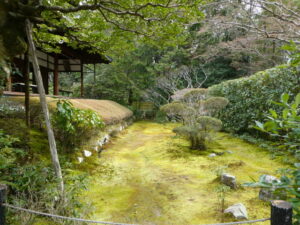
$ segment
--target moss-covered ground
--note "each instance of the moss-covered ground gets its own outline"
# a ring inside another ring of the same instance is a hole
[[[262,174],[276,175],[276,170],[282,167],[287,167],[278,160],[271,160],[268,152],[260,148],[224,133],[215,134],[214,140],[206,152],[192,151],[188,148],[189,144],[186,140],[175,136],[171,129],[177,124],[160,124],[148,122],[138,122],[131,126],[112,141],[102,153],[100,158],[95,158],[101,166],[94,168],[88,188],[81,197],[82,202],[92,203],[93,209],[90,218],[99,220],[131,223],[150,224],[203,224],[221,222],[222,215],[220,201],[217,190],[220,184],[216,175],[221,172],[227,172],[236,176],[239,184],[256,179]],[[258,189],[239,187],[239,189],[230,191],[226,194],[225,207],[241,202],[247,207],[249,219],[256,219],[269,217],[270,209],[269,204],[258,199]],[[207,155],[213,152],[226,152],[222,155],[211,158]],[[225,216],[224,221],[235,221],[229,216]],[[255,223],[259,225],[270,223]],[[79,168],[84,169],[83,164]]]

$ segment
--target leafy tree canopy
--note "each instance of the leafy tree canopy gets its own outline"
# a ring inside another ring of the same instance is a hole
[[[109,50],[117,50],[120,54],[120,48],[127,48],[135,40],[139,39],[155,42],[155,43],[174,44],[184,40],[187,32],[184,32],[186,25],[197,18],[201,17],[202,13],[199,9],[200,0],[134,0],[120,0],[116,1],[104,0],[40,0],[6,0],[0,2],[0,28],[4,31],[0,34],[4,42],[4,46],[7,50],[9,57],[25,51],[26,47],[24,40],[25,35],[24,28],[24,21],[27,17],[35,26],[34,32],[37,43],[45,49],[53,51],[55,45],[63,42],[75,47],[89,47],[96,52],[105,52]],[[12,51],[10,50],[16,46],[11,46],[12,41],[18,43],[18,48]]]

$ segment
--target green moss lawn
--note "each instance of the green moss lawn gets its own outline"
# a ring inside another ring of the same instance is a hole
[[[220,184],[217,178],[217,174],[223,171],[235,175],[239,184],[256,179],[262,174],[276,175],[276,169],[284,167],[279,161],[271,160],[269,153],[262,149],[224,133],[217,133],[208,151],[204,152],[193,151],[189,150],[187,141],[174,135],[172,130],[177,124],[160,124],[148,122],[138,122],[131,126],[112,141],[98,160],[100,167],[94,168],[88,188],[81,197],[82,201],[87,204],[92,204],[90,218],[98,220],[132,223],[149,224],[200,224],[221,222],[221,216],[219,199],[216,190]],[[269,204],[258,199],[258,189],[240,187],[239,189],[228,193],[225,202],[226,206],[241,202],[247,207],[249,219],[257,219],[269,217]],[[226,152],[225,154],[213,158],[207,157],[211,152]],[[235,221],[230,216],[226,216],[224,221]],[[258,224],[269,224],[265,222]]]

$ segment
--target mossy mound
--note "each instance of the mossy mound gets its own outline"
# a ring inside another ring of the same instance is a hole
[[[97,173],[93,172],[92,180],[82,198],[82,202],[87,204],[92,203],[94,211],[90,218],[98,220],[145,224],[200,224],[221,222],[220,204],[216,190],[220,184],[216,175],[221,171],[225,171],[236,176],[239,184],[256,179],[262,174],[276,175],[276,169],[287,166],[276,160],[270,160],[269,152],[224,133],[218,133],[213,143],[209,145],[209,150],[204,152],[192,151],[188,148],[189,144],[186,140],[174,136],[172,129],[179,125],[173,124],[159,124],[147,122],[138,122],[131,126],[112,142],[110,146],[102,153],[101,158],[97,159],[99,163],[109,164],[111,169],[107,171],[102,169]],[[227,195],[225,202],[225,207],[241,202],[248,208],[249,219],[269,218],[270,210],[269,204],[258,199],[258,189],[238,187],[240,189],[230,191]],[[224,154],[213,158],[207,156],[213,152],[220,153],[225,152]],[[226,215],[224,222],[235,220]],[[259,224],[269,224],[265,222]],[[106,176],[108,171],[110,175]]]
[[[96,112],[102,117],[106,124],[113,124],[129,118],[133,115],[132,111],[121,105],[115,102],[108,100],[83,99],[68,99],[76,108],[83,109],[90,109]],[[31,109],[33,116],[37,116],[40,109],[39,97],[35,96],[30,96],[30,103]],[[49,110],[52,111],[56,108],[56,103],[61,98],[47,97],[47,101],[49,106]],[[24,96],[16,96],[14,97],[9,97],[10,100],[18,102],[22,104],[24,103]]]

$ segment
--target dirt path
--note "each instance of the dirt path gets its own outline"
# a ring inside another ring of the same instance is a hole
[[[174,125],[170,124],[166,125],[147,122],[140,122],[134,124],[112,141],[111,145],[102,153],[100,160],[101,165],[94,172],[88,189],[82,197],[85,203],[91,202],[93,208],[91,218],[100,220],[131,223],[148,224],[199,224],[221,222],[221,217],[219,199],[216,190],[220,184],[216,178],[219,171],[225,171],[234,174],[240,183],[248,181],[252,178],[258,178],[261,173],[273,174],[276,169],[284,166],[278,162],[272,161],[267,153],[254,146],[224,134],[217,134],[216,142],[211,145],[211,151],[228,152],[223,155],[212,158],[208,158],[209,151],[202,153],[196,151],[192,152],[188,149],[188,143],[180,138],[175,138],[172,129]],[[226,198],[226,206],[240,202],[244,203],[248,209],[249,219],[255,219],[269,217],[269,205],[257,199],[258,190],[240,188],[236,191],[230,191]],[[233,221],[231,217],[226,217],[224,221]],[[269,223],[256,223],[260,225]]]

